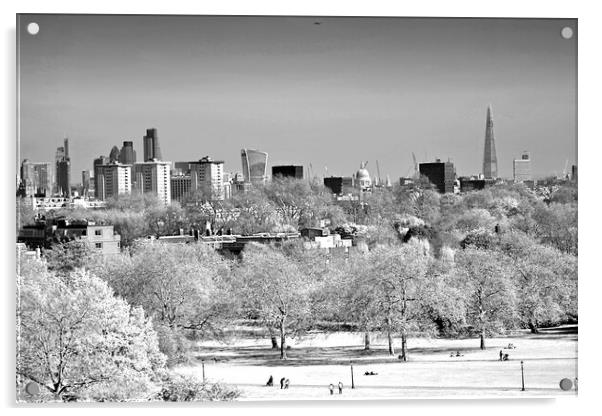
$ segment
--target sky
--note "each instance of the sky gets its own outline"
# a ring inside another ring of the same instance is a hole
[[[69,137],[73,183],[81,181],[81,170],[92,169],[93,159],[131,139],[140,161],[142,154],[142,139],[147,128],[157,127],[163,158],[170,161],[197,160],[206,155],[225,161],[225,171],[241,171],[240,148],[255,148],[269,153],[268,165],[299,164],[312,167],[313,176],[352,175],[364,160],[373,176],[377,174],[377,160],[381,176],[392,180],[413,174],[412,152],[420,162],[450,159],[459,175],[475,175],[482,170],[487,105],[492,105],[499,176],[512,177],[512,160],[529,150],[535,177],[561,173],[566,165],[576,164],[577,21],[573,19],[481,19],[193,16],[28,15],[20,15],[18,48],[20,153],[17,160],[52,161],[65,136]],[[39,33],[31,36],[25,29],[29,22],[39,23]],[[568,25],[575,34],[570,40],[561,37],[561,30]]]

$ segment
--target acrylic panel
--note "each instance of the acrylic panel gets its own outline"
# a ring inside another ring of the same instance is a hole
[[[363,17],[17,14],[17,375],[16,400],[41,403],[102,401],[359,400],[458,397],[552,397],[577,394],[577,33],[577,19]]]

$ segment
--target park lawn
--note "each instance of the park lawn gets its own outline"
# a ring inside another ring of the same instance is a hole
[[[371,351],[363,351],[363,333],[313,333],[291,341],[291,349],[287,351],[289,359],[285,361],[279,360],[279,350],[269,349],[269,339],[253,337],[239,338],[225,344],[213,341],[199,343],[194,363],[177,367],[176,372],[202,377],[203,363],[207,380],[237,386],[241,391],[241,400],[295,400],[312,399],[319,400],[444,397],[550,397],[576,394],[576,390],[562,391],[559,387],[560,379],[567,378],[574,380],[577,376],[577,328],[564,327],[535,335],[526,333],[486,340],[487,350],[479,350],[479,339],[409,338],[409,362],[403,362],[387,354],[385,338],[373,337]],[[517,348],[503,351],[511,356],[509,361],[499,362],[499,351],[512,342]],[[343,395],[338,395],[338,389],[332,397],[327,386],[331,383],[336,385],[340,381],[344,384]],[[291,383],[289,390],[281,390],[279,384],[281,377],[289,378]],[[524,364],[525,391],[521,391],[521,359]],[[274,387],[264,386],[270,375],[274,376]],[[355,389],[351,389],[351,363],[353,367]],[[462,357],[450,357],[450,352],[461,351]],[[378,375],[365,376],[365,371],[372,371]]]

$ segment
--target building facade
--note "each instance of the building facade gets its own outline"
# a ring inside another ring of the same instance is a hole
[[[21,185],[24,191],[23,196],[36,196],[51,197],[53,187],[52,174],[52,167],[50,162],[32,162],[25,158],[22,163],[20,172],[21,176]]]
[[[190,164],[191,188],[194,191],[202,189],[206,190],[211,189],[211,195],[212,199],[223,200],[225,196],[224,189],[224,162],[214,160],[207,156],[206,156],[196,162]]]
[[[156,161],[150,161],[135,163],[133,169],[133,190],[144,194],[149,193],[154,195],[167,206],[171,203],[171,162]]]
[[[497,158],[494,133],[494,127],[491,104],[487,110],[485,140],[483,166],[483,172],[485,179],[493,179],[497,178],[498,174]]]
[[[515,182],[523,182],[532,180],[532,175],[530,154],[526,151],[522,153],[522,154],[520,159],[513,159],[513,176]]]
[[[180,202],[184,200],[186,196],[190,194],[191,190],[191,174],[181,174],[179,175],[173,175],[170,177],[171,185],[171,199]]]
[[[429,163],[423,163],[419,164],[419,171],[421,176],[425,176],[436,188],[441,193],[454,193],[455,175],[455,169],[452,162],[441,162],[439,158],[435,162]]]
[[[64,138],[64,146],[57,148],[56,157],[56,194],[68,197],[71,196],[71,171],[69,151],[69,142],[68,138]]]
[[[267,169],[268,153],[252,149],[242,149],[241,152],[242,169],[245,182],[256,184],[264,184],[267,180]]]
[[[123,164],[133,165],[136,161],[136,153],[133,147],[133,141],[123,141],[123,145],[120,151],[118,161]]]
[[[336,177],[333,176],[329,177],[325,177],[323,180],[324,186],[329,189],[333,194],[340,195],[354,187],[353,186],[354,182],[352,177]]]
[[[278,165],[272,167],[272,179],[279,176],[284,178],[288,178],[303,179],[303,166],[295,165]]]
[[[97,168],[97,173],[99,175],[97,182],[99,187],[96,191],[96,199],[105,200],[112,197],[117,197],[124,194],[130,194],[132,190],[132,175],[131,166],[118,163],[111,163],[106,165],[99,165]]]

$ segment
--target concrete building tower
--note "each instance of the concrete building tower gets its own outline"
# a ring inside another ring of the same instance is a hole
[[[498,177],[498,169],[494,133],[494,128],[491,105],[489,105],[487,111],[485,140],[483,166],[483,174],[486,179],[492,179]]]

